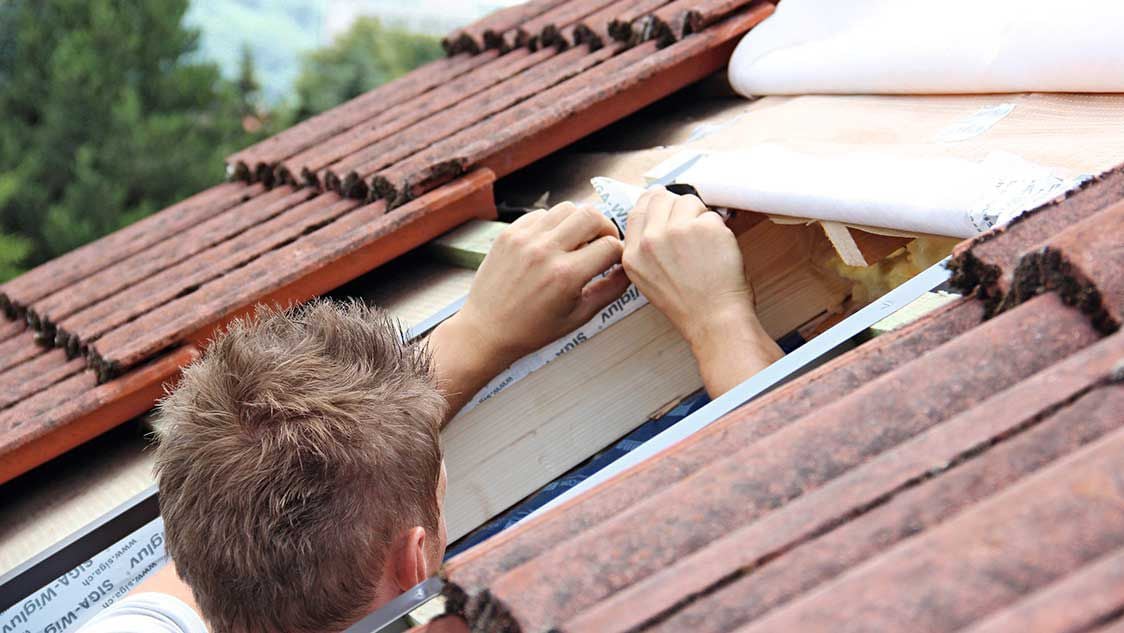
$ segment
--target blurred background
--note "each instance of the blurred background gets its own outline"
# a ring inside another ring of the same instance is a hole
[[[438,40],[445,32],[518,0],[49,0],[0,0],[0,282],[223,180],[225,155],[362,93],[442,54]]]

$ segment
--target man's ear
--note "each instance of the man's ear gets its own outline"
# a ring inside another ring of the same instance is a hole
[[[393,570],[396,583],[400,591],[405,591],[427,579],[430,575],[427,560],[426,551],[428,536],[424,527],[416,526],[403,533],[399,540],[398,546],[394,548]]]

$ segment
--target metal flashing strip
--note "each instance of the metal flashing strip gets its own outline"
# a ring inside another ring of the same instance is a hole
[[[620,458],[522,519],[527,520],[551,509],[671,447],[730,412],[791,379],[814,362],[874,324],[908,305],[925,293],[944,283],[950,276],[946,258],[884,295],[726,393],[710,402],[691,415]]]
[[[468,295],[466,294],[407,330],[406,335],[408,340],[414,340],[419,338],[435,328],[441,323],[451,317],[461,309],[467,300]]]
[[[345,633],[373,633],[380,631],[400,620],[408,614],[440,594],[444,584],[439,577],[431,577],[395,598],[347,629]]]

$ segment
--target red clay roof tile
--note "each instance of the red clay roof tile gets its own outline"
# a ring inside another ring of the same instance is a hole
[[[80,347],[83,352],[90,342],[144,314],[215,279],[336,219],[360,205],[358,201],[340,198],[332,194],[325,194],[295,205],[281,213],[170,267],[106,299],[56,323],[56,344],[68,347],[74,354]]]
[[[412,204],[388,213],[381,201],[346,212],[338,219],[201,286],[195,292],[165,304],[105,335],[90,345],[89,350],[93,365],[104,379],[115,376],[182,340],[204,343],[218,327],[247,312],[257,303],[286,303],[323,293],[411,249],[418,243],[434,238],[448,227],[495,211],[490,199],[492,176],[486,173],[478,173],[420,198]]]
[[[54,324],[88,306],[119,293],[134,284],[174,264],[189,258],[224,240],[276,215],[308,198],[311,192],[282,187],[259,195],[240,205],[231,208],[173,234],[147,248],[117,262],[83,279],[37,301],[27,307],[29,317],[46,336],[53,337]]]
[[[447,53],[451,55],[463,52],[475,54],[487,49],[499,49],[502,44],[502,35],[508,31],[559,5],[564,3],[568,0],[530,0],[492,13],[468,26],[454,32],[443,38],[442,43]]]
[[[1016,303],[1042,291],[1055,291],[1069,304],[1077,306],[1093,320],[1095,326],[1106,334],[1116,331],[1124,320],[1124,248],[1120,248],[1120,236],[1124,234],[1124,201],[1121,201],[1067,228],[1047,241],[1045,245],[1023,256],[1016,271],[1009,303]]]
[[[164,210],[42,265],[0,286],[0,306],[21,312],[34,302],[75,283],[196,224],[224,210],[241,203],[262,192],[262,186],[239,183],[227,183],[208,189]]]
[[[619,0],[583,18],[573,26],[573,41],[569,44],[588,44],[592,51],[612,43],[613,39],[610,27],[613,21],[632,11],[639,11],[644,14],[651,9],[652,2],[641,2],[637,0]],[[620,41],[628,41],[627,36]]]
[[[912,488],[900,492],[863,513],[860,520],[852,520],[823,535],[807,541],[699,598],[651,626],[649,631],[692,631],[707,633],[732,630],[819,587],[895,545],[944,522],[1052,462],[1120,427],[1120,421],[1109,417],[1088,415],[1088,409],[1106,410],[1105,398],[1120,402],[1120,387],[1097,389],[1021,433],[1013,433],[997,442],[995,446]]]
[[[542,27],[537,36],[537,46],[554,46],[566,48],[574,44],[574,31],[580,21],[600,11],[613,4],[613,0],[575,0],[565,4],[553,15],[553,19]],[[533,42],[532,47],[536,46]]]
[[[0,319],[0,342],[3,342],[11,338],[16,336],[25,331],[27,327],[26,323],[23,319],[9,320]]]
[[[834,479],[822,487],[806,493],[752,523],[712,541],[709,545],[619,592],[568,622],[562,630],[626,631],[659,617],[667,608],[742,578],[796,547],[850,521],[865,521],[864,514],[893,498],[928,481],[1040,422],[1043,418],[1110,379],[1115,366],[1124,355],[1124,335],[1098,343],[957,415]],[[1124,426],[1124,420],[1095,417],[1101,433]],[[1082,435],[1079,424],[1062,429],[1076,437]],[[1097,411],[1110,411],[1109,403],[1097,398]],[[1116,401],[1124,405],[1124,388],[1116,388]]]
[[[272,174],[273,167],[282,160],[324,140],[358,125],[387,109],[408,101],[488,61],[488,57],[463,54],[437,60],[345,103],[308,119],[285,131],[229,156],[226,161],[236,176],[243,179],[257,177],[264,173]]]
[[[86,370],[62,381],[0,413],[0,445],[4,452],[0,465],[0,484],[17,476],[150,409],[156,400],[164,395],[166,384],[177,379],[181,368],[198,358],[198,351],[194,346],[185,345],[153,360],[116,380],[98,386],[94,372]]]
[[[26,330],[0,344],[0,372],[4,372],[16,366],[40,355],[46,351],[43,346],[37,344],[35,333]]]
[[[524,630],[546,630],[736,528],[822,485],[1006,387],[1093,343],[1098,336],[1081,314],[1062,305],[1055,295],[1045,295],[1002,315],[892,371],[741,450],[730,451],[701,470],[490,582],[484,594],[470,597],[484,602],[467,612],[487,612],[519,622]],[[535,578],[550,576],[552,583],[535,583]]]
[[[608,28],[609,35],[615,40],[628,43],[637,43],[646,39],[639,37],[638,29],[642,28],[641,24],[651,13],[669,2],[669,0],[638,0],[633,6],[625,9],[610,21]]]
[[[1124,601],[1124,548],[1120,548],[1059,581],[1042,589],[1019,602],[991,616],[969,629],[967,633],[998,633],[1012,631],[1089,631],[1101,623],[1115,619]],[[1124,400],[1116,406],[1124,407]]]
[[[813,593],[788,604],[739,630],[745,633],[761,631],[852,631],[897,630],[956,631],[1072,573],[1124,545],[1124,487],[1119,484],[1120,464],[1124,454],[1124,430],[1118,430],[937,527],[907,541]]]
[[[878,338],[854,351],[849,357],[839,358],[768,394],[701,431],[659,459],[643,464],[628,474],[628,486],[610,482],[589,493],[589,502],[570,504],[566,511],[547,514],[531,522],[526,530],[503,533],[449,562],[442,572],[468,594],[474,594],[503,573],[539,555],[557,544],[604,521],[706,466],[718,455],[748,446],[851,392],[877,377],[887,373],[978,325],[982,320],[982,307],[976,302],[962,301],[944,308],[907,327]]]
[[[399,204],[475,165],[485,165],[501,176],[567,144],[580,137],[720,68],[726,61],[738,37],[771,14],[773,5],[764,4],[731,18],[702,33],[659,51],[654,43],[647,43],[612,56],[620,47],[609,47],[590,54],[589,58],[607,58],[587,71],[454,135],[403,161],[373,175],[370,187],[372,194]],[[369,169],[357,170],[365,177]]]
[[[954,272],[953,283],[964,292],[973,292],[985,301],[992,312],[998,308],[1011,288],[1016,267],[1022,255],[1046,240],[1104,208],[1124,198],[1124,164],[1085,183],[1081,187],[1038,209],[1024,214],[1007,225],[993,229],[957,247],[951,265]]]
[[[317,187],[322,185],[318,174],[322,169],[400,131],[421,120],[444,111],[536,63],[537,58],[530,58],[528,50],[519,50],[502,56],[496,51],[489,51],[482,55],[487,62],[416,98],[377,114],[374,118],[322,141],[293,156],[285,158],[276,168],[278,181]]]
[[[54,349],[0,372],[0,412],[5,409],[37,393],[66,378],[85,369],[85,360],[80,358],[69,359],[65,351],[61,349]]]

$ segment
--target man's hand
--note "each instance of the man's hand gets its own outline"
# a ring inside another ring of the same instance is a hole
[[[761,326],[756,314],[752,289],[745,277],[743,260],[735,236],[718,214],[709,212],[696,196],[675,196],[662,188],[645,191],[629,216],[623,263],[627,275],[650,302],[663,312],[692,347],[709,393],[715,398],[784,355]]]
[[[435,330],[429,340],[441,386],[450,403],[450,416],[460,409],[478,389],[516,360],[581,326],[628,289],[628,279],[619,267],[603,278],[597,277],[620,261],[623,247],[614,224],[593,208],[575,206],[567,201],[547,211],[539,210],[521,217],[499,236],[477,273],[464,308]]]

